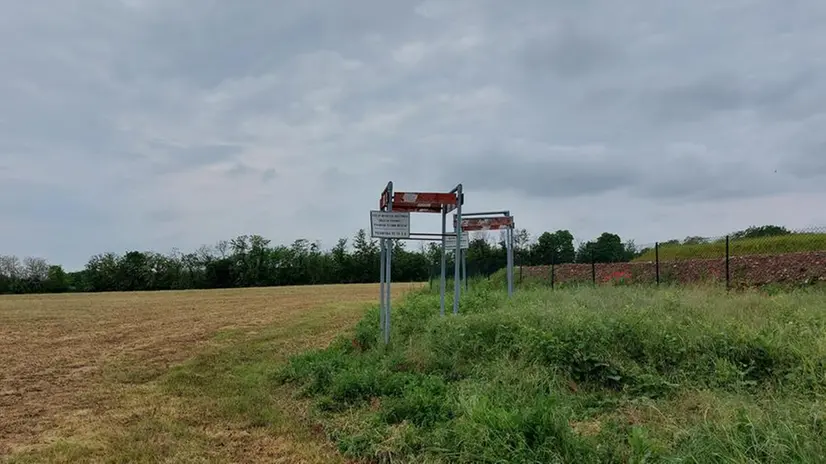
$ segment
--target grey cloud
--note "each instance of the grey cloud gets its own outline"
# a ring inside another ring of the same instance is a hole
[[[759,86],[752,94],[752,98],[753,102],[762,107],[773,109],[794,100],[796,96],[810,89],[811,86],[820,83],[821,80],[818,74],[807,68],[801,71],[796,72],[778,81],[772,81]]]
[[[156,210],[150,211],[144,216],[148,221],[158,223],[168,223],[173,222],[180,217],[180,213],[169,209],[160,209]]]
[[[238,162],[233,165],[226,173],[231,177],[239,177],[247,175],[256,172],[255,169],[244,163]]]
[[[436,188],[462,181],[470,189],[523,205],[537,198],[538,210],[521,213],[520,222],[545,228],[548,214],[540,205],[554,204],[554,223],[578,225],[582,206],[596,196],[623,196],[640,220],[628,226],[629,233],[646,233],[646,217],[660,218],[663,229],[683,227],[673,214],[658,217],[657,204],[694,204],[749,198],[771,199],[824,191],[823,141],[817,116],[826,106],[826,64],[814,58],[826,47],[821,25],[826,18],[826,2],[802,0],[796,9],[772,0],[662,3],[655,0],[552,2],[540,0],[451,0],[419,4],[381,0],[312,0],[305,2],[144,1],[134,9],[119,2],[8,2],[0,19],[0,42],[17,44],[0,54],[0,164],[4,165],[0,202],[14,212],[0,232],[0,242],[19,252],[40,247],[50,256],[81,260],[98,251],[126,246],[148,249],[195,246],[244,231],[268,233],[277,244],[304,235],[329,243],[361,226],[382,185],[391,178],[404,189]],[[79,239],[63,243],[31,231],[31,220],[44,230],[67,228]],[[707,151],[672,156],[665,147],[688,140]],[[310,192],[332,191],[316,215]],[[697,229],[717,227],[718,217],[696,218]],[[272,199],[294,194],[296,200],[274,206]],[[799,212],[797,218],[807,223],[813,213]],[[23,192],[27,196],[13,205],[6,204]],[[614,212],[598,211],[597,223]],[[21,183],[9,186],[9,171]],[[773,214],[756,208],[749,215]],[[223,170],[199,168],[218,164]]]
[[[261,179],[264,183],[268,183],[278,178],[279,177],[277,172],[274,168],[270,168],[263,171],[261,175]]]
[[[637,198],[666,203],[691,202],[713,200],[721,201],[743,198],[753,198],[803,189],[787,176],[778,176],[766,167],[761,168],[748,161],[727,161],[714,154],[685,152],[657,158],[652,156],[650,162],[643,164],[628,163],[629,154],[609,152],[596,155],[585,149],[573,149],[532,153],[531,158],[524,158],[513,148],[496,154],[487,153],[449,163],[441,178],[444,183],[454,179],[462,179],[468,189],[491,192],[516,191],[530,197],[570,199],[582,196],[591,196],[614,192],[624,192]]]
[[[345,50],[356,55],[367,52],[363,45],[364,36],[370,33],[397,37],[421,32],[427,25],[423,18],[416,18],[413,5],[379,0],[356,0],[345,5],[335,0],[316,0],[275,5],[267,0],[248,0],[250,1],[215,4],[210,7],[194,8],[185,3],[160,9],[153,15],[149,26],[140,32],[141,43],[147,44],[150,49],[165,48],[164,54],[151,60],[154,72],[168,76],[182,76],[202,86],[211,87],[232,76],[262,75],[285,60],[300,54],[332,49]]]
[[[95,199],[81,191],[74,191],[64,188],[48,185],[44,185],[21,180],[5,179],[0,186],[0,209],[3,213],[4,221],[11,223],[15,220],[23,220],[27,222],[63,224],[81,224],[87,227],[94,227],[108,221],[108,216],[104,210],[96,205]]]
[[[703,159],[688,156],[675,159],[664,160],[660,163],[656,163],[654,169],[642,170],[639,180],[630,190],[633,195],[663,202],[687,202],[712,200],[721,201],[747,197],[759,197],[787,191],[789,187],[786,179],[771,174],[754,168],[748,163],[735,162],[715,163]]]
[[[0,109],[0,118],[5,119],[0,125],[0,149],[20,151],[50,151],[59,153],[80,150],[99,157],[121,139],[108,117],[108,110],[98,107],[99,111],[89,111],[87,102],[82,101],[90,93],[70,91],[66,96],[56,96],[53,89],[45,89],[42,93],[34,90],[30,93],[8,88],[4,89],[0,83],[0,96],[3,100],[4,109]]]
[[[744,109],[760,112],[768,118],[776,120],[785,116],[805,115],[821,109],[810,106],[810,101],[799,97],[807,94],[811,86],[820,84],[811,71],[805,70],[776,81],[764,81],[755,83],[737,75],[709,75],[696,81],[657,88],[644,90],[641,99],[648,111],[652,121],[670,123],[702,120],[710,117],[717,113]],[[824,87],[814,95],[822,100]]]
[[[528,69],[532,72],[549,72],[565,78],[574,78],[598,71],[605,71],[607,67],[618,62],[622,56],[622,51],[618,44],[612,43],[606,38],[580,30],[566,23],[557,33],[534,39],[527,44],[523,53],[523,58]]]
[[[786,171],[799,178],[805,180],[812,180],[822,178],[826,179],[826,141],[810,143],[802,149],[796,151],[784,159],[780,166],[781,171]]]
[[[568,198],[586,195],[593,195],[629,187],[638,179],[632,168],[607,158],[589,160],[575,156],[555,157],[549,156],[545,159],[524,159],[516,155],[487,153],[484,157],[480,156],[450,163],[442,176],[442,181],[446,185],[460,178],[468,190],[499,192],[506,191],[516,191],[532,197],[553,198]]]
[[[684,121],[707,117],[712,112],[738,109],[746,102],[746,96],[742,88],[742,84],[728,79],[713,78],[702,81],[653,91],[645,98],[649,103],[652,114],[652,119],[658,121]]]
[[[822,78],[822,71],[816,71],[812,69],[807,69],[783,81],[766,87],[763,92],[756,100],[761,109],[765,119],[771,121],[797,120],[823,113],[823,109],[826,105],[826,83]]]
[[[321,179],[323,184],[332,188],[341,187],[345,186],[351,182],[351,176],[347,175],[343,170],[337,167],[331,167],[323,170],[321,173]]]
[[[232,160],[243,150],[243,146],[231,145],[207,145],[182,147],[160,141],[154,141],[146,145],[151,155],[148,155],[154,172],[168,174]],[[139,157],[147,156],[138,154]]]

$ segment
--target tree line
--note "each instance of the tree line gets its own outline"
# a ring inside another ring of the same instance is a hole
[[[168,254],[140,251],[129,251],[123,254],[109,252],[92,256],[82,271],[66,272],[62,266],[49,263],[42,258],[0,255],[0,294],[200,289],[344,283],[370,283],[379,281],[379,243],[362,229],[351,239],[341,238],[330,250],[323,250],[318,242],[299,239],[288,245],[272,245],[269,240],[259,235],[244,235],[187,253],[174,250]],[[629,261],[647,250],[636,247],[633,241],[623,242],[617,234],[606,232],[595,239],[575,245],[574,237],[567,229],[543,233],[534,239],[524,228],[514,231],[515,265],[542,265],[572,263],[600,263]],[[395,241],[393,247],[393,280],[398,281],[425,281],[439,273],[441,255],[439,243],[430,243],[409,251],[405,242]],[[506,258],[504,235],[495,236],[483,233],[470,240],[467,256],[468,275],[485,277],[505,266]],[[779,226],[761,226],[734,233],[739,238],[785,234],[790,232]],[[452,276],[453,258],[450,253],[447,260],[448,274]],[[683,242],[697,239],[688,236]]]

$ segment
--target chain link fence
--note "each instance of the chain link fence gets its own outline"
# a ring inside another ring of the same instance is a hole
[[[723,286],[728,289],[771,285],[775,284],[797,286],[826,283],[826,227],[792,230],[771,226],[750,228],[735,234],[711,237],[688,237],[684,239],[642,244],[599,244],[600,241],[579,243],[575,258],[560,263],[551,255],[549,265],[533,266],[517,271],[517,283],[540,282],[555,288],[571,285],[626,285],[630,284],[659,285],[677,284],[682,285],[702,284]]]

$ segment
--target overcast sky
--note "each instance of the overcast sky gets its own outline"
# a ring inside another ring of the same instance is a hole
[[[281,244],[303,237],[329,245],[369,224],[369,214],[388,179],[400,190],[439,191],[464,183],[468,210],[509,209],[531,233],[566,228],[583,240],[608,230],[640,242],[725,233],[754,224],[777,223],[793,227],[826,225],[826,3],[822,0],[719,0],[713,1],[607,0],[445,1],[333,0],[277,1],[263,0],[0,0],[0,254],[40,256],[74,269],[82,267],[90,255],[105,251],[190,249],[244,233],[259,233]],[[416,217],[417,231],[438,232],[438,216]]]

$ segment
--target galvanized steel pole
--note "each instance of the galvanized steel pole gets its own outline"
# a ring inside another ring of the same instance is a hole
[[[506,242],[507,264],[507,276],[508,296],[512,298],[513,292],[513,277],[514,264],[513,249],[513,227],[509,227],[506,231]]]
[[[461,285],[460,267],[461,249],[461,241],[462,229],[461,225],[462,219],[462,203],[463,193],[462,184],[459,184],[457,188],[457,211],[456,234],[455,270],[454,271],[454,298],[453,313],[458,315],[459,307],[459,300]]]
[[[392,240],[388,239],[385,246],[386,268],[385,275],[386,283],[386,287],[385,295],[386,299],[385,310],[385,332],[384,334],[385,344],[389,344],[391,324],[391,298],[392,268],[392,252],[393,244]],[[393,186],[392,182],[388,182],[388,192],[387,211],[392,213],[393,195]]]
[[[380,316],[379,325],[382,338],[384,338],[385,326],[385,239],[379,239],[380,247]]]
[[[463,248],[462,253],[462,265],[463,269],[462,270],[465,290],[466,294],[468,291],[468,287],[467,262],[467,254],[468,250]]]
[[[445,316],[445,304],[446,282],[446,240],[445,236],[446,232],[447,207],[442,206],[442,228],[441,251],[441,266],[440,289],[440,315]]]

